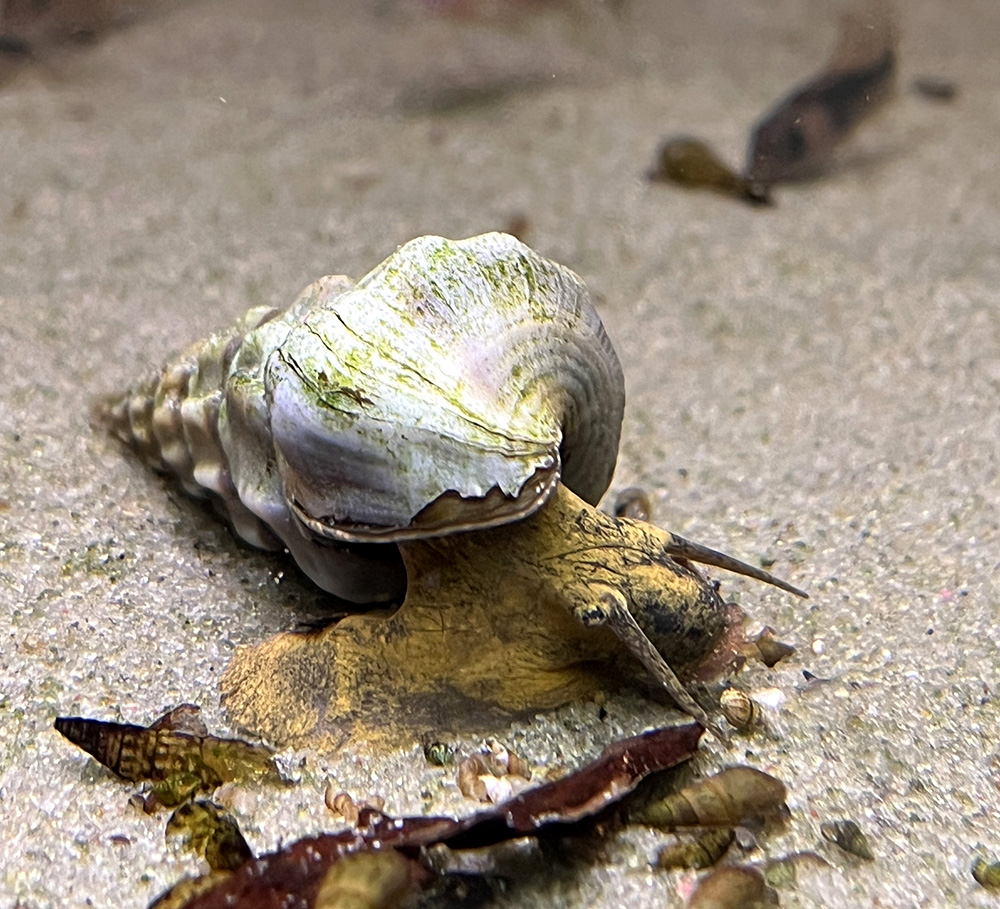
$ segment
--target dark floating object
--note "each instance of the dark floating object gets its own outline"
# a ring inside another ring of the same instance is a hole
[[[726,866],[714,870],[700,880],[688,903],[688,909],[755,909],[776,904],[769,893],[767,885],[762,874],[755,869],[743,866]]]
[[[0,34],[0,55],[15,58],[30,58],[32,55],[31,47],[26,41],[14,35],[6,34]]]
[[[507,801],[460,820],[442,817],[391,818],[369,807],[362,809],[357,828],[302,839],[276,852],[251,861],[207,889],[204,879],[183,882],[153,903],[156,909],[269,909],[314,909],[348,904],[343,894],[357,890],[340,890],[341,902],[318,902],[317,895],[340,879],[342,888],[349,885],[331,871],[344,859],[366,853],[397,854],[405,865],[408,888],[427,885],[433,877],[415,861],[422,848],[441,844],[455,849],[478,848],[521,837],[572,833],[613,807],[651,773],[673,767],[695,755],[703,727],[696,723],[652,731],[608,745],[597,760],[563,779],[532,788]],[[342,872],[347,880],[369,880],[370,872],[390,891],[385,879],[398,880],[401,864],[395,859],[386,859],[384,867]],[[387,898],[382,901],[357,902],[359,906],[385,907],[396,905]]]
[[[943,103],[947,103],[956,99],[958,94],[958,87],[955,82],[944,78],[929,76],[918,76],[913,79],[911,84],[914,92],[925,98]]]
[[[1000,861],[990,861],[980,856],[974,859],[971,866],[971,872],[975,880],[982,886],[986,888],[995,890],[1000,889]]]
[[[872,851],[867,837],[855,821],[846,819],[821,824],[820,831],[824,838],[836,845],[846,852],[868,861],[873,861],[875,857]]]
[[[842,16],[839,42],[829,62],[815,77],[793,91],[762,117],[754,127],[749,144],[746,179],[762,193],[775,184],[817,177],[826,171],[836,148],[849,137],[859,123],[891,96],[895,82],[897,32],[894,13],[887,0],[869,0],[852,5]]]
[[[659,150],[656,166],[649,179],[668,181],[684,186],[710,189],[756,205],[771,204],[771,188],[778,184],[819,177],[829,169],[836,149],[851,135],[860,122],[877,110],[894,92],[897,58],[897,32],[894,12],[888,0],[858,0],[842,16],[839,41],[830,61],[817,75],[787,95],[760,118],[752,129],[744,174],[738,173],[722,161],[705,142],[685,136],[667,140]]]
[[[702,188],[733,196],[754,205],[770,205],[772,201],[766,189],[753,184],[724,163],[706,143],[692,137],[677,137],[666,140],[658,152],[656,166],[649,174],[650,180],[669,182],[689,188]]]
[[[739,766],[728,768],[713,776],[697,782],[663,798],[645,805],[629,815],[631,820],[667,830],[690,826],[714,826],[733,827],[750,817],[760,817],[777,812],[785,800],[788,791],[781,781],[752,767]]]
[[[664,847],[658,854],[656,863],[657,867],[664,869],[703,869],[713,866],[726,852],[735,839],[734,827],[725,827],[705,831],[693,840]]]
[[[225,782],[252,779],[281,781],[268,749],[236,739],[224,739],[209,735],[195,705],[185,704],[166,713],[148,727],[76,717],[58,717],[54,724],[57,731],[120,777],[131,782],[150,781],[154,783],[154,794],[160,804],[170,807],[180,804],[199,791],[210,791]]]
[[[242,834],[236,821],[222,806],[207,800],[196,800],[180,806],[167,821],[166,836],[183,838],[188,846],[206,861],[212,871],[234,871],[254,857]]]

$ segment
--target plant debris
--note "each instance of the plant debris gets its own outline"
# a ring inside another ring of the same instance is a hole
[[[57,731],[120,777],[131,782],[149,781],[154,783],[153,794],[159,803],[168,807],[179,805],[198,791],[211,791],[225,782],[249,780],[282,781],[269,749],[237,739],[225,739],[209,735],[196,705],[186,704],[167,712],[148,727],[77,717],[58,717],[54,724]]]
[[[343,859],[366,853],[397,854],[405,865],[408,887],[429,884],[434,878],[415,861],[422,848],[440,844],[455,849],[479,848],[519,837],[570,833],[612,808],[649,774],[675,766],[695,755],[704,728],[696,723],[652,731],[608,745],[597,760],[560,780],[534,787],[503,803],[460,820],[443,817],[389,817],[370,807],[361,809],[358,828],[302,839],[276,852],[251,861],[201,892],[197,882],[182,881],[176,898],[171,890],[153,904],[159,909],[240,909],[316,909],[320,906],[347,905],[344,893],[365,894],[369,901],[356,904],[384,909],[395,905],[402,865],[396,858],[366,863],[332,876],[331,871]],[[341,903],[318,903],[318,894],[339,893]],[[376,900],[370,894],[389,894]]]

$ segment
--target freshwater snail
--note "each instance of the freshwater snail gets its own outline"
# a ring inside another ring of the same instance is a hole
[[[178,478],[188,493],[212,499],[244,539],[260,548],[287,548],[303,571],[324,590],[356,603],[406,602],[389,620],[337,624],[337,716],[356,709],[350,685],[369,685],[374,671],[412,692],[433,688],[443,672],[453,687],[513,709],[563,701],[578,695],[593,662],[614,662],[623,642],[689,714],[705,719],[670,668],[698,668],[729,639],[734,613],[690,561],[728,568],[801,594],[765,572],[646,524],[606,516],[595,509],[614,471],[624,406],[624,383],[620,364],[582,281],[569,270],[545,259],[509,235],[493,233],[458,242],[426,236],[406,244],[356,284],[343,276],[320,278],[286,311],[256,308],[230,330],[195,345],[102,411],[106,423],[153,466]],[[502,645],[495,657],[478,640],[491,633]],[[482,611],[487,627],[470,625]]]

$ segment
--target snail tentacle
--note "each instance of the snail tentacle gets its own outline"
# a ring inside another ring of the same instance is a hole
[[[809,599],[809,594],[763,569],[757,568],[726,554],[671,533],[669,542],[664,546],[664,553],[671,557],[708,565],[737,573],[776,587],[804,599]]]

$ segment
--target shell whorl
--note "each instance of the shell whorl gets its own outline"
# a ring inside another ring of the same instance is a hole
[[[268,527],[242,504],[229,471],[229,460],[218,436],[218,419],[226,382],[233,359],[248,333],[279,315],[281,311],[268,307],[258,307],[251,310],[227,331],[215,334],[191,346],[148,377],[134,385],[125,395],[98,405],[96,419],[121,441],[133,448],[149,466],[176,479],[188,494],[196,498],[210,498],[244,540],[261,549],[281,549],[281,544]]]
[[[322,587],[348,599],[370,601],[393,596],[403,582],[398,552],[385,543],[506,523],[528,515],[546,502],[558,479],[595,505],[609,484],[615,464],[624,403],[622,370],[582,281],[571,271],[542,258],[510,235],[488,234],[459,242],[426,236],[408,243],[354,286],[344,277],[324,278],[310,286],[285,314],[255,310],[231,331],[198,344],[108,411],[113,429],[156,467],[172,472],[195,495],[211,493],[245,539],[261,547],[280,539],[303,568]]]

